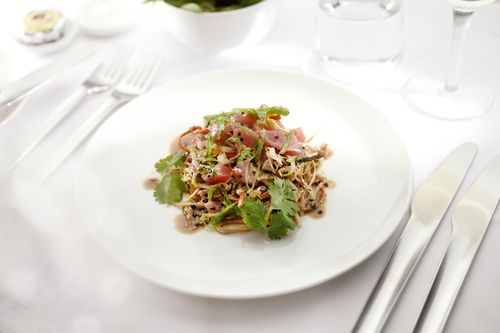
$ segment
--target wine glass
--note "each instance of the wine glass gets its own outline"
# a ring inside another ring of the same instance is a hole
[[[461,73],[461,68],[465,36],[469,26],[472,15],[476,9],[491,3],[496,0],[446,0],[453,6],[453,34],[450,59],[450,68],[436,71],[428,74],[414,77],[407,81],[403,89],[403,95],[406,101],[417,110],[438,118],[450,120],[456,120],[473,118],[482,115],[491,109],[494,103],[494,91],[474,76],[466,73]]]

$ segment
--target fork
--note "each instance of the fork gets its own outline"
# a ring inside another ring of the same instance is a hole
[[[0,179],[7,175],[61,122],[64,118],[68,116],[71,111],[87,97],[96,94],[102,93],[112,88],[123,75],[126,70],[127,64],[132,53],[130,49],[125,48],[121,48],[110,57],[109,60],[99,65],[87,80],[62,102],[60,106],[54,111],[50,115],[40,126],[32,138],[28,140],[29,144],[6,171],[0,174]]]
[[[151,85],[161,64],[161,58],[157,55],[150,55],[148,56],[142,56],[141,60],[135,68],[126,74],[123,78],[116,86],[106,103],[93,113],[54,154],[50,156],[46,163],[38,169],[35,175],[35,180],[36,184],[40,185],[44,183],[71,153],[75,149],[114,111],[138,96],[146,92]]]

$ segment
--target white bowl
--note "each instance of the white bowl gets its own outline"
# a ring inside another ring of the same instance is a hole
[[[198,53],[216,53],[228,49],[243,45],[250,45],[255,44],[262,40],[271,30],[274,24],[279,3],[279,0],[265,0],[257,4],[245,8],[222,12],[194,12],[178,8],[174,6],[164,3],[159,3],[155,4],[155,10],[168,29],[171,35],[180,42]]]

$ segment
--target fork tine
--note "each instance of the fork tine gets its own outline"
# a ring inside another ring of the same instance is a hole
[[[149,63],[150,56],[141,54],[141,58],[142,58],[133,74],[130,78],[127,83],[131,85],[135,86],[137,82],[144,73],[147,67],[148,61]]]
[[[116,80],[117,79],[124,73],[130,58],[131,58],[133,52],[132,49],[128,48],[123,48],[123,49],[119,51],[118,56],[112,67],[109,72],[109,76]]]
[[[133,83],[134,86],[140,86],[145,77],[147,77],[148,74],[150,70],[152,63],[154,60],[154,56],[150,55],[149,54],[147,58],[144,62],[144,67],[140,74]]]
[[[102,70],[102,75],[106,77],[109,77],[111,72],[113,71],[114,67],[116,67],[117,63],[116,59],[121,57],[122,53],[121,54],[122,49],[120,47],[119,51],[115,51],[112,55],[108,56],[105,62],[104,63]]]
[[[157,72],[161,65],[162,61],[161,55],[157,55],[153,57],[153,61],[150,67],[149,73],[148,74],[140,84],[144,89],[148,89],[152,83],[155,77]]]
[[[139,75],[143,66],[143,60],[137,60],[133,66],[127,73],[125,77],[123,78],[122,82],[128,84],[129,84],[133,81],[135,77]]]

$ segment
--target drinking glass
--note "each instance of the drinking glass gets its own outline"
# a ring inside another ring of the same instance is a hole
[[[424,75],[412,77],[405,85],[403,89],[403,96],[410,105],[417,110],[437,118],[451,120],[469,119],[482,115],[491,109],[494,103],[494,94],[493,90],[472,74],[462,73],[461,69],[463,54],[463,47],[466,33],[469,27],[471,18],[476,9],[491,3],[496,0],[446,0],[452,5],[453,13],[453,24],[454,24],[450,58],[449,62],[450,66],[448,69],[441,69]]]
[[[321,69],[329,75],[342,81],[354,78],[365,80],[368,72],[372,70],[376,70],[395,64],[398,60],[401,54],[403,46],[403,20],[400,0],[318,0],[318,6],[316,21],[315,46],[316,53],[319,57]]]

